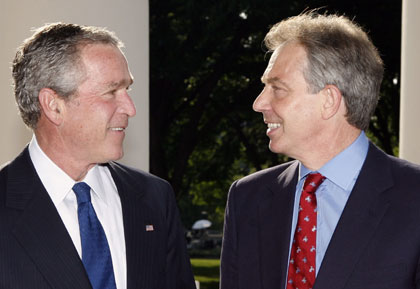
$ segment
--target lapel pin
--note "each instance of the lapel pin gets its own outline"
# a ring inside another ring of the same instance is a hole
[[[145,228],[146,231],[149,232],[154,231],[154,229],[153,225],[146,225]]]

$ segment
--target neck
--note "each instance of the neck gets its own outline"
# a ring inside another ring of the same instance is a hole
[[[35,131],[35,136],[39,146],[43,152],[47,155],[49,159],[55,163],[58,167],[74,180],[77,181],[83,180],[89,170],[97,164],[86,164],[76,159],[78,158],[67,151],[65,144],[56,141],[51,139],[50,135],[44,133],[39,131]]]
[[[319,139],[316,145],[309,150],[311,154],[308,154],[307,158],[298,158],[304,166],[313,171],[317,171],[322,167],[328,162],[352,144],[357,138],[360,134],[361,130],[356,128],[352,126],[350,126],[345,129],[339,129],[327,134],[324,133]]]

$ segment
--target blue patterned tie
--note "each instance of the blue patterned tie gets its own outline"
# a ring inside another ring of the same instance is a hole
[[[86,270],[93,289],[116,289],[116,285],[114,275],[111,256],[107,240],[103,229],[100,222],[97,217],[91,202],[90,188],[85,182],[80,182],[73,185],[73,190],[76,194],[78,205],[78,215],[82,249],[82,261]]]

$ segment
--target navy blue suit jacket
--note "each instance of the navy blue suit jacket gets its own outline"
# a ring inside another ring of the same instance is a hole
[[[420,288],[420,167],[399,159],[386,155],[371,143],[366,160],[336,227],[317,276],[313,289],[405,289]],[[293,206],[298,175],[298,162],[293,161],[285,164],[258,172],[235,182],[230,189],[227,203],[221,263],[221,289],[285,289]]]
[[[82,263],[69,235],[54,205],[36,173],[26,148],[17,158],[0,171],[0,289],[92,289]],[[152,175],[114,163],[108,163],[109,168],[120,195],[123,215],[124,231],[126,243],[127,275],[127,289],[186,289],[195,288],[191,267],[186,251],[184,234],[180,221],[172,189],[168,183]],[[146,231],[144,226],[153,224],[154,231]]]

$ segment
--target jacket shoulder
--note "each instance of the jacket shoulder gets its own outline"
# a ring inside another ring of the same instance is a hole
[[[174,193],[172,187],[169,182],[159,177],[152,174],[139,169],[135,168],[116,162],[111,162],[107,165],[110,170],[113,178],[118,187],[127,187],[134,191],[140,192],[149,196],[165,196],[165,198],[170,197],[170,198],[174,197]]]
[[[237,186],[244,186],[242,185],[248,186],[254,184],[268,183],[279,176],[288,169],[292,169],[294,173],[298,168],[298,161],[293,161],[287,162],[279,165],[261,170],[253,173],[238,180],[233,183]]]
[[[416,174],[420,174],[420,165],[413,163],[407,160],[392,156],[389,156],[390,159],[394,166],[395,167],[396,167],[404,172],[411,172]]]
[[[369,150],[368,155],[370,161],[377,165],[378,163],[389,167],[393,174],[395,179],[406,180],[412,179],[414,178],[417,182],[420,177],[420,165],[414,163],[407,160],[390,155],[381,150],[381,149],[373,144],[371,144]]]
[[[410,162],[404,159],[402,159],[392,156],[388,156],[390,161],[394,176],[395,176],[395,180],[398,181],[406,182],[407,185],[412,185],[416,187],[420,179],[420,165]]]
[[[143,181],[154,183],[168,184],[169,183],[165,180],[157,176],[147,172],[140,169],[135,168],[116,162],[109,162],[109,167],[122,178],[131,179],[138,182],[141,181],[145,182]]]

